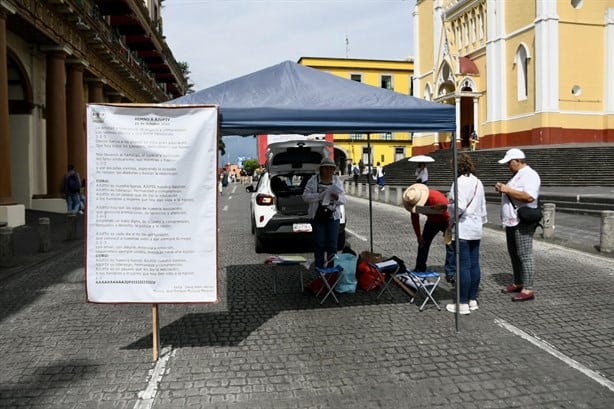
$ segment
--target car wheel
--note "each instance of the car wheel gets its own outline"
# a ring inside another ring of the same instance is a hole
[[[345,236],[345,231],[341,231],[339,234],[338,238],[337,247],[338,250],[342,250],[345,246],[346,237]]]
[[[251,233],[252,235],[255,234],[255,226],[254,219],[252,216],[251,223]]]

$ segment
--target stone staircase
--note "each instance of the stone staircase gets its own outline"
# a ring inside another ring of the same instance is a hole
[[[560,192],[575,187],[614,187],[614,144],[604,144],[576,144],[549,146],[538,146],[520,147],[526,154],[528,164],[541,175],[542,188],[557,187]],[[507,167],[498,163],[508,148],[487,149],[470,152],[465,150],[472,158],[476,166],[476,173],[486,187],[487,201],[498,201],[499,197],[494,191],[493,185],[499,181],[506,182],[511,175]],[[453,177],[451,162],[452,158],[450,150],[438,150],[429,154],[436,162],[427,164],[429,172],[429,186],[444,191],[450,188]],[[580,204],[576,198],[566,194],[543,196],[540,200],[557,203],[557,208],[587,212],[598,212],[602,210],[614,210],[614,204],[609,197],[593,197],[590,202]],[[387,186],[408,186],[415,182],[414,175],[416,164],[404,159],[385,166],[385,180]]]

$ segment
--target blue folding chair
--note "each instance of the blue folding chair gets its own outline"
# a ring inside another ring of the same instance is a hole
[[[412,304],[420,293],[424,298],[422,303],[420,306],[419,311],[423,311],[425,306],[429,301],[433,303],[439,311],[441,308],[433,296],[434,291],[436,290],[441,279],[440,273],[433,271],[417,272],[411,271],[407,271],[407,274],[410,281],[408,285],[412,285],[416,290],[416,294],[409,300]]]
[[[317,276],[321,280],[323,285],[315,294],[317,299],[322,294],[322,299],[320,300],[320,304],[323,304],[328,297],[332,295],[332,297],[338,305],[339,301],[334,292],[335,288],[339,282],[341,278],[341,272],[344,270],[341,266],[337,265],[333,267],[318,268],[316,266],[314,270]]]

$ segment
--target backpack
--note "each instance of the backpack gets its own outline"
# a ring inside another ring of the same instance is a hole
[[[383,277],[379,274],[375,268],[370,265],[368,261],[362,261],[358,263],[356,272],[357,278],[357,283],[359,287],[363,290],[368,291],[375,289],[383,285],[384,281]]]
[[[81,184],[79,178],[75,171],[74,173],[69,174],[66,182],[67,186],[68,193],[77,193],[79,192],[81,188]]]

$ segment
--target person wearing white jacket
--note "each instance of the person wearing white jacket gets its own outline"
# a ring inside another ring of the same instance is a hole
[[[460,269],[457,279],[459,287],[459,313],[465,315],[479,308],[477,300],[481,276],[479,248],[483,232],[483,226],[487,221],[487,212],[485,194],[483,184],[475,175],[475,167],[469,155],[464,153],[459,156],[457,165],[458,171],[458,198],[456,202],[458,220],[456,225],[458,229]],[[453,183],[450,189],[448,209],[451,215],[454,214],[454,194],[455,188]],[[447,311],[456,312],[456,303],[446,305]]]

